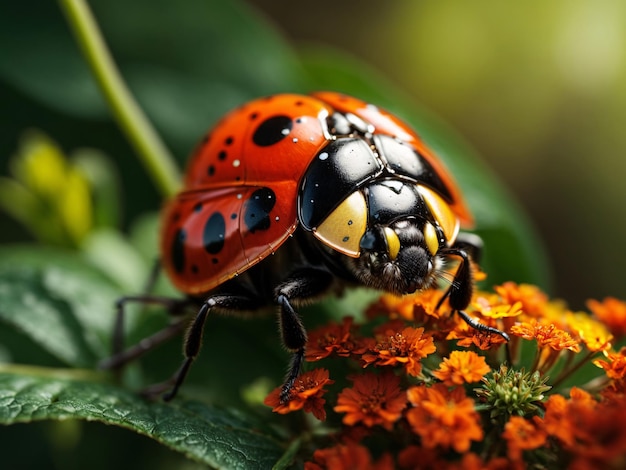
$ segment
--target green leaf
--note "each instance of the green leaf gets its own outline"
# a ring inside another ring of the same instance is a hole
[[[84,419],[127,428],[151,438],[193,459],[219,469],[271,468],[284,452],[281,442],[261,423],[234,411],[213,407],[196,402],[178,402],[167,404],[160,402],[150,403],[133,394],[110,385],[61,377],[56,371],[41,369],[15,373],[0,371],[0,424],[10,424],[46,420]]]
[[[146,262],[123,234],[115,230],[107,229],[100,229],[92,232],[83,243],[82,252],[92,265],[97,267],[118,285],[127,293],[142,293],[152,264]]]
[[[475,151],[438,118],[416,103],[408,96],[374,70],[348,55],[321,47],[311,47],[302,51],[302,62],[318,88],[341,91],[361,98],[381,106],[402,117],[410,124],[445,163],[460,186],[476,219],[475,232],[481,236],[485,243],[484,256],[481,265],[488,275],[488,282],[493,285],[510,280],[534,283],[545,287],[549,285],[549,272],[544,248],[526,216],[490,168],[476,155]]]
[[[73,253],[30,246],[13,246],[0,249],[0,319],[21,331],[54,356],[66,364],[80,367],[93,366],[97,359],[108,354],[110,332],[112,327],[115,299],[122,295],[104,276]]]
[[[83,329],[72,314],[70,306],[64,300],[56,298],[56,293],[51,290],[45,273],[31,268],[0,269],[0,318],[28,335],[37,343],[68,364],[79,366],[86,366],[95,362],[95,354],[85,340]]]
[[[81,57],[78,47],[75,43],[55,2],[39,2],[36,9],[37,14],[33,14],[33,4],[26,2],[15,2],[4,5],[3,13],[0,17],[0,42],[3,46],[3,52],[0,56],[0,77],[15,88],[47,105],[65,112],[74,113],[90,118],[108,116],[107,108],[85,62]]]

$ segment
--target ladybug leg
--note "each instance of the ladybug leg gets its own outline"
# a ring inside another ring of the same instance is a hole
[[[156,259],[151,269],[143,291],[145,295],[133,296],[127,296],[120,298],[116,301],[116,314],[112,337],[112,356],[116,356],[120,354],[124,346],[124,335],[125,304],[133,302],[144,304],[159,304],[165,306],[170,314],[176,314],[177,309],[173,307],[178,301],[171,298],[150,295],[158,279],[161,269],[161,263],[159,259]],[[107,365],[105,360],[105,365],[100,368],[116,368]]]
[[[444,295],[437,304],[438,309],[447,297],[453,311],[458,313],[465,322],[471,327],[477,330],[497,334],[501,336],[508,341],[510,340],[509,335],[502,331],[479,322],[471,317],[464,311],[470,303],[473,291],[473,282],[471,272],[469,254],[462,248],[455,248],[457,246],[443,250],[441,253],[447,256],[456,256],[462,259],[458,268],[453,281]]]
[[[150,396],[159,394],[168,389],[171,389],[162,396],[165,401],[170,401],[175,397],[180,387],[183,383],[193,362],[198,355],[201,348],[204,326],[209,313],[214,309],[229,311],[251,311],[256,310],[262,306],[262,301],[253,297],[244,295],[218,294],[207,299],[202,305],[196,316],[187,331],[184,346],[184,351],[185,359],[176,373],[168,380],[162,383],[150,387],[144,391],[144,395]]]
[[[305,268],[297,271],[275,289],[275,301],[280,306],[279,315],[280,332],[283,344],[293,355],[280,395],[281,402],[285,403],[289,401],[292,387],[299,374],[304,357],[307,338],[307,334],[299,315],[292,306],[292,302],[299,302],[309,300],[320,295],[330,287],[333,281],[332,275],[324,270],[312,268]]]
[[[112,369],[117,370],[127,363],[139,357],[148,351],[177,335],[184,327],[184,322],[180,321],[176,321],[162,330],[149,337],[144,339],[139,343],[124,351],[124,332],[125,308],[127,304],[132,303],[160,305],[167,309],[169,314],[175,316],[182,315],[191,302],[187,299],[175,299],[167,297],[148,295],[141,295],[137,296],[128,296],[118,299],[116,303],[116,315],[112,340],[112,356],[104,360],[99,363],[99,368],[104,369]]]
[[[479,263],[481,259],[484,245],[482,238],[475,234],[467,232],[459,232],[455,242],[453,248],[460,249],[466,252],[474,263]]]

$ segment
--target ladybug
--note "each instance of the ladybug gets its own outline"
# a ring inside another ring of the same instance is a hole
[[[300,371],[308,337],[295,307],[344,285],[360,285],[400,295],[427,289],[443,276],[445,259],[454,258],[461,262],[443,298],[473,327],[509,338],[505,333],[477,322],[464,313],[474,289],[469,257],[481,246],[476,236],[459,233],[461,225],[470,226],[473,218],[450,174],[413,130],[392,114],[356,98],[333,92],[318,92],[310,95],[280,94],[252,101],[227,114],[205,137],[190,160],[182,191],[165,206],[162,217],[161,262],[172,283],[189,298],[180,304],[170,303],[173,308],[195,301],[200,307],[187,332],[182,368],[172,378],[166,400],[175,396],[199,350],[208,313],[255,311],[272,304],[277,304],[282,343],[292,354],[292,360],[280,397],[285,402]],[[142,352],[136,349],[113,358],[109,365],[120,363]],[[128,300],[159,301],[146,295],[122,299],[119,308]]]

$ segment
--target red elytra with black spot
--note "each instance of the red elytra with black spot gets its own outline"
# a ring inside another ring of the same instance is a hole
[[[250,102],[227,114],[207,136],[190,161],[182,190],[164,209],[162,245],[163,262],[167,272],[178,289],[192,295],[204,294],[274,253],[299,226],[297,197],[302,178],[310,164],[332,137],[324,123],[327,118],[335,112],[354,115],[373,127],[374,134],[391,136],[413,147],[430,165],[447,190],[447,203],[463,225],[470,225],[472,219],[456,185],[442,164],[411,129],[395,116],[360,100],[333,92],[317,92],[310,96],[282,94]]]

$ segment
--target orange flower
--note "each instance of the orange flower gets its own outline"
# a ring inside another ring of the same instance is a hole
[[[410,445],[398,453],[398,468],[405,470],[431,469],[440,468],[445,468],[446,463],[435,449],[417,446],[418,445]]]
[[[384,454],[377,462],[373,462],[370,451],[365,447],[352,442],[347,444],[340,444],[329,448],[316,450],[313,455],[313,462],[305,462],[305,470],[353,470],[357,469],[372,470],[393,470],[393,460],[389,454]]]
[[[437,308],[439,301],[443,295],[442,291],[438,289],[429,289],[418,293],[399,296],[391,294],[383,294],[378,301],[367,310],[367,317],[371,319],[376,317],[383,313],[391,320],[401,319],[405,321],[413,322],[417,322],[423,325],[433,325],[441,318],[449,319],[449,309],[445,308]]]
[[[452,351],[448,359],[445,357],[438,370],[433,372],[433,375],[447,385],[460,385],[479,381],[486,374],[490,371],[490,367],[486,363],[485,358],[472,351]]]
[[[580,346],[577,341],[572,338],[566,331],[559,329],[553,324],[546,325],[539,323],[534,319],[529,322],[523,322],[512,326],[510,332],[525,339],[529,340],[536,339],[540,348],[548,347],[556,351],[560,351],[566,349],[576,352],[580,352]]]
[[[508,446],[507,451],[509,458],[513,460],[519,460],[522,456],[522,451],[535,449],[546,444],[547,438],[547,434],[543,428],[541,419],[535,415],[531,421],[519,416],[512,416],[506,424],[503,436],[507,441]]]
[[[467,397],[461,386],[450,391],[444,384],[437,384],[431,387],[421,386],[412,387],[407,391],[408,398],[414,407],[406,412],[406,417],[413,431],[421,437],[422,445],[431,448],[437,446],[445,448],[451,447],[458,452],[467,452],[472,441],[480,441],[483,437],[483,432],[479,422],[479,414],[475,411],[473,400]]]
[[[626,378],[611,381],[608,385],[601,390],[601,396],[606,400],[611,401],[615,401],[624,400],[626,397]]]
[[[351,426],[361,421],[367,427],[379,425],[390,431],[394,423],[400,418],[407,401],[406,393],[399,388],[400,379],[390,372],[380,375],[369,373],[352,377],[354,383],[352,388],[345,388],[339,395],[334,410],[339,413],[346,413],[343,419],[344,424]]]
[[[353,318],[349,317],[345,317],[341,324],[332,322],[309,333],[305,358],[310,362],[320,360],[333,354],[343,357],[348,357],[352,354],[360,354],[364,352],[364,348],[358,344],[352,334],[353,326]]]
[[[484,462],[480,456],[471,452],[463,454],[460,461],[448,464],[445,468],[448,470],[511,470],[517,467],[512,466],[509,459],[502,457],[496,457]]]
[[[562,441],[568,445],[572,445],[574,440],[573,431],[568,420],[568,409],[567,399],[561,395],[556,394],[549,397],[545,404],[544,428],[549,435],[558,437]]]
[[[316,369],[305,373],[297,378],[291,390],[289,402],[283,404],[280,400],[281,387],[276,388],[265,398],[264,403],[274,409],[272,411],[283,414],[302,409],[306,412],[310,412],[318,419],[322,421],[326,420],[326,412],[324,409],[325,399],[321,398],[327,392],[323,387],[335,382],[329,379],[329,374],[327,370],[323,369]]]
[[[394,366],[401,363],[405,368],[408,375],[417,376],[421,371],[421,360],[430,354],[434,353],[436,349],[432,336],[424,334],[424,328],[418,328],[406,327],[401,331],[395,330],[389,330],[383,335],[379,335],[377,343],[368,349],[371,351],[361,355],[366,367],[371,364],[382,366]]]
[[[512,304],[505,302],[498,301],[498,296],[492,295],[484,294],[476,297],[471,306],[476,309],[482,316],[495,319],[501,318],[514,317],[521,315],[523,313],[522,308],[522,301],[517,301]]]
[[[511,470],[511,462],[503,457],[497,457],[485,462],[476,454],[472,452],[464,453],[458,461],[450,461],[447,457],[432,449],[411,445],[401,451],[398,455],[398,468],[405,470],[439,469],[452,470]]]
[[[487,279],[487,273],[483,271],[479,265],[473,262],[471,262],[471,267],[474,281],[479,282],[483,281]]]
[[[612,297],[607,297],[601,302],[594,300],[590,300],[586,303],[588,307],[595,316],[597,318],[608,327],[612,334],[619,339],[626,336],[626,302],[624,302]]]
[[[466,325],[462,330],[457,329],[449,334],[447,339],[458,339],[457,344],[458,346],[469,347],[473,345],[482,350],[496,349],[502,344],[506,343],[506,340],[500,335],[491,333],[491,332],[477,330]]]
[[[427,317],[431,317],[435,319],[438,319],[447,314],[447,309],[442,308],[438,309],[437,307],[443,295],[442,291],[438,289],[429,289],[420,293],[413,298],[413,317],[407,320],[411,321],[416,320],[423,320]]]
[[[532,317],[542,317],[548,300],[548,296],[537,287],[529,284],[519,284],[512,282],[506,282],[500,286],[495,286],[494,289],[501,298],[504,303],[511,305],[521,301],[521,308],[524,313]]]
[[[615,353],[605,352],[606,357],[608,358],[608,362],[600,359],[593,361],[595,365],[604,369],[608,378],[619,380],[626,378],[626,348],[622,348],[619,352]]]
[[[577,468],[620,468],[626,458],[626,430],[623,424],[626,420],[626,398],[622,396],[616,396],[611,400],[597,401],[587,393],[574,387],[569,394],[571,398],[567,401],[563,396],[555,395],[551,396],[546,403],[546,411],[544,419],[545,429],[548,435],[556,437],[562,444],[564,450],[570,454],[570,461],[577,461]]]

